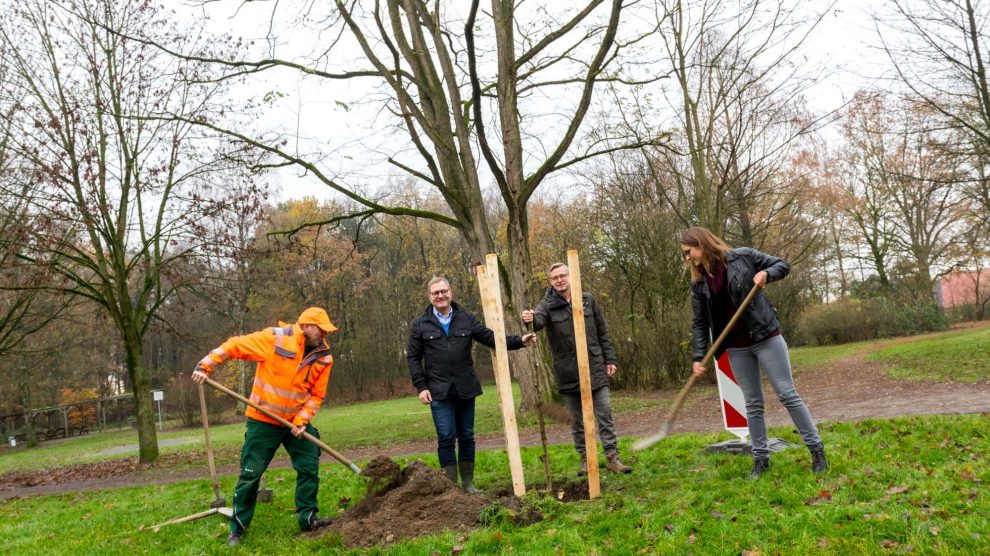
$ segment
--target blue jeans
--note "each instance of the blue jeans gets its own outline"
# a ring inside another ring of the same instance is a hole
[[[727,350],[733,373],[744,395],[746,411],[754,458],[767,458],[769,454],[763,389],[760,376],[760,367],[765,372],[770,383],[779,400],[788,411],[804,442],[809,447],[817,446],[822,442],[809,410],[796,391],[793,381],[788,349],[784,337],[779,335],[745,348],[731,348]]]
[[[457,465],[458,461],[465,462],[475,462],[475,440],[474,433],[475,399],[462,399],[449,397],[444,400],[431,402],[430,406],[438,438],[438,453],[439,463],[441,467]],[[455,456],[455,441],[460,452]]]

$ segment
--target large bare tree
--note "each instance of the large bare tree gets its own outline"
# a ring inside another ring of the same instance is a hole
[[[87,298],[100,306],[120,336],[135,400],[141,462],[154,461],[158,455],[150,381],[143,354],[145,336],[160,307],[176,291],[197,277],[171,271],[175,262],[194,252],[204,232],[198,221],[203,217],[198,189],[216,164],[215,140],[203,141],[202,129],[181,121],[148,118],[164,112],[204,120],[216,107],[211,103],[219,88],[214,84],[195,84],[198,76],[191,64],[167,56],[141,42],[124,38],[131,35],[170,41],[171,17],[149,2],[125,0],[67,0],[61,3],[32,0],[13,4],[0,19],[0,55],[11,69],[11,78],[3,82],[3,94],[19,99],[27,115],[16,122],[11,134],[18,153],[29,167],[38,192],[30,208],[39,223],[7,246],[18,249],[18,258],[28,263],[53,261],[61,280],[49,284],[65,294]]]
[[[379,202],[374,193],[332,172],[324,162],[330,152],[300,149],[298,139],[279,135],[260,136],[247,130],[211,126],[296,166],[363,207],[357,217],[374,213],[427,218],[455,227],[463,235],[473,259],[481,261],[486,253],[499,252],[510,312],[517,312],[533,302],[526,207],[536,191],[552,175],[601,154],[653,144],[656,138],[632,137],[597,139],[582,131],[598,82],[626,82],[619,52],[641,40],[648,30],[626,33],[620,41],[619,24],[627,4],[622,0],[591,0],[556,11],[516,0],[492,0],[489,13],[482,10],[478,0],[469,3],[429,3],[422,0],[384,0],[371,4],[336,0],[331,11],[303,1],[287,7],[303,14],[295,24],[318,21],[321,41],[313,54],[281,59],[276,52],[260,60],[230,60],[197,53],[171,51],[186,59],[223,64],[234,75],[284,69],[299,71],[304,77],[324,80],[327,92],[348,84],[371,83],[369,97],[381,100],[380,132],[393,140],[375,148],[394,168],[424,186],[436,188],[446,202],[446,211],[438,212]],[[483,191],[486,175],[496,182],[505,213],[506,249],[499,249],[497,227],[487,216]],[[516,360],[525,405],[530,408],[537,399],[535,380],[543,381],[541,391],[550,392],[548,372],[536,373],[530,361]],[[278,45],[277,27],[270,31],[270,45]],[[521,328],[516,318],[507,320],[511,328]]]

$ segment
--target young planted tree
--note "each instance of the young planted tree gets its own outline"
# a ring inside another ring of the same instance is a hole
[[[63,281],[51,284],[63,293],[88,299],[99,305],[120,335],[136,406],[140,461],[151,462],[158,456],[150,383],[143,352],[145,336],[163,302],[197,277],[171,271],[174,264],[195,251],[203,232],[197,223],[202,216],[193,191],[217,163],[208,146],[217,142],[204,139],[200,128],[181,121],[157,119],[159,113],[182,114],[189,119],[206,119],[217,107],[211,103],[220,91],[215,84],[202,84],[203,77],[189,63],[171,58],[141,42],[124,38],[131,35],[164,41],[177,40],[169,16],[152,3],[134,0],[68,0],[61,2],[31,0],[12,5],[0,19],[0,55],[11,69],[11,78],[3,83],[3,93],[19,99],[26,115],[16,122],[11,133],[18,154],[30,169],[33,187],[39,192],[30,209],[42,219],[26,233],[5,245],[18,251],[19,260],[31,263],[51,262]]]

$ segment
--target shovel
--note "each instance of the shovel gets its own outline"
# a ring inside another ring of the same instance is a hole
[[[257,496],[257,501],[264,503],[271,503],[273,499],[273,490],[266,487],[266,474],[262,474],[262,475]]]
[[[157,533],[162,526],[181,523],[199,519],[218,513],[228,518],[233,516],[233,509],[229,507],[216,507],[208,510],[187,516],[173,519],[150,527],[152,531]]]
[[[232,397],[252,407],[258,411],[275,420],[284,426],[291,428],[295,427],[292,423],[268,410],[263,408],[246,398],[207,377],[203,381],[211,386]],[[356,474],[361,474],[361,469],[341,454],[307,432],[303,432],[301,436],[313,443]]]
[[[669,412],[666,421],[662,424],[658,433],[641,439],[632,445],[632,449],[638,451],[648,448],[668,436],[677,413],[698,376],[692,373],[686,383],[677,396]],[[761,286],[754,285],[720,335],[710,347],[701,362],[702,366],[707,365],[715,352],[727,336],[757,292]]]
[[[210,471],[215,499],[210,505],[210,508],[219,508],[227,506],[225,498],[221,497],[217,477],[214,455],[212,448],[209,431],[209,422],[207,409],[204,389],[202,384],[198,384],[199,396],[207,453],[208,463]]]

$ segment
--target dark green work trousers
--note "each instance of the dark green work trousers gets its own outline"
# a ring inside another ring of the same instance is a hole
[[[294,437],[289,428],[248,418],[246,422],[246,429],[241,456],[240,473],[234,496],[234,513],[231,520],[231,529],[236,532],[246,530],[253,518],[260,480],[280,445],[284,446],[290,457],[293,467],[297,473],[295,499],[296,515],[301,527],[305,526],[318,511],[317,498],[319,483],[318,469],[319,463],[319,448],[307,439]],[[318,429],[307,423],[306,432],[319,439]]]

